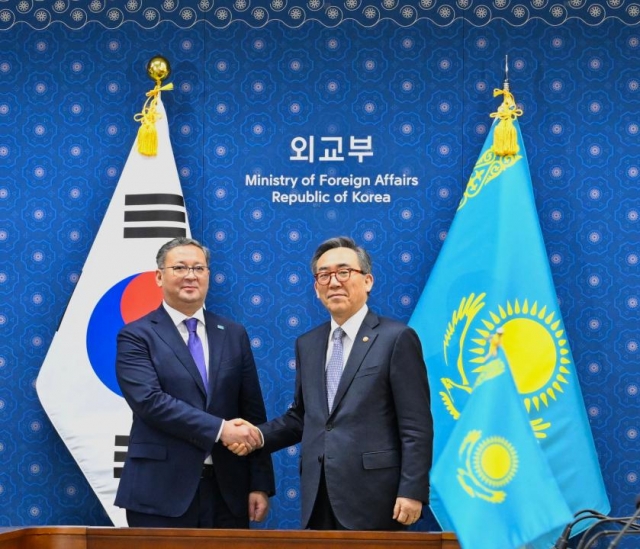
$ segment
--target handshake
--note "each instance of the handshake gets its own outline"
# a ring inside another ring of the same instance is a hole
[[[241,418],[237,418],[232,420],[225,420],[220,438],[225,447],[238,456],[245,456],[257,449],[261,449],[264,444],[263,437],[259,429],[249,422]]]

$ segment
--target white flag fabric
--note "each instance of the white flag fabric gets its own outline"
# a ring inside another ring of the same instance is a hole
[[[58,330],[54,337],[36,382],[37,394],[47,415],[79,466],[115,526],[126,526],[125,512],[113,504],[127,447],[132,414],[118,387],[115,374],[116,336],[121,327],[158,307],[162,300],[162,294],[155,282],[155,256],[161,245],[174,237],[191,236],[185,206],[169,135],[169,125],[160,97],[156,108],[160,116],[156,124],[158,136],[158,156],[142,156],[137,149],[137,139],[134,144]]]

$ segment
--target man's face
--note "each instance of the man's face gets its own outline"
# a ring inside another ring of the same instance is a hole
[[[191,315],[203,306],[209,286],[209,273],[208,269],[201,276],[196,276],[193,270],[189,270],[186,275],[176,275],[170,267],[182,265],[188,267],[207,266],[205,255],[201,249],[193,245],[175,247],[167,253],[163,270],[156,269],[156,279],[158,286],[162,288],[164,299],[171,307],[187,315]]]
[[[319,298],[335,320],[341,325],[360,309],[367,302],[368,294],[373,285],[373,276],[369,274],[363,274],[352,272],[349,279],[343,282],[339,282],[334,274],[330,277],[329,285],[321,285],[316,282],[314,287]],[[319,258],[316,267],[316,273],[323,271],[335,271],[341,268],[361,269],[356,252],[348,248],[341,247],[328,250]]]

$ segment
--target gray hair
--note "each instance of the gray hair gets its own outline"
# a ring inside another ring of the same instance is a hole
[[[311,269],[313,274],[316,274],[317,263],[320,257],[329,250],[342,247],[353,250],[357,256],[360,270],[362,270],[363,274],[370,274],[372,271],[372,264],[371,257],[365,249],[357,245],[352,238],[345,236],[340,236],[326,240],[318,246],[311,260]]]
[[[156,256],[157,268],[164,268],[166,257],[169,251],[175,248],[192,245],[197,247],[203,251],[207,266],[209,265],[210,259],[210,253],[209,249],[196,240],[191,238],[183,237],[178,237],[164,244],[159,250]]]

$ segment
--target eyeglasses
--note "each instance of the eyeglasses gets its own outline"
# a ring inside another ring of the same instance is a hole
[[[319,285],[329,285],[332,276],[335,275],[336,280],[339,282],[345,282],[350,279],[352,272],[364,274],[362,270],[351,268],[343,268],[333,271],[323,271],[315,274],[314,277]]]
[[[177,266],[172,266],[160,268],[159,270],[172,269],[174,275],[180,277],[185,277],[189,272],[193,272],[196,277],[201,277],[205,275],[209,270],[207,266],[197,265],[192,267],[188,267],[183,265],[175,265]]]

